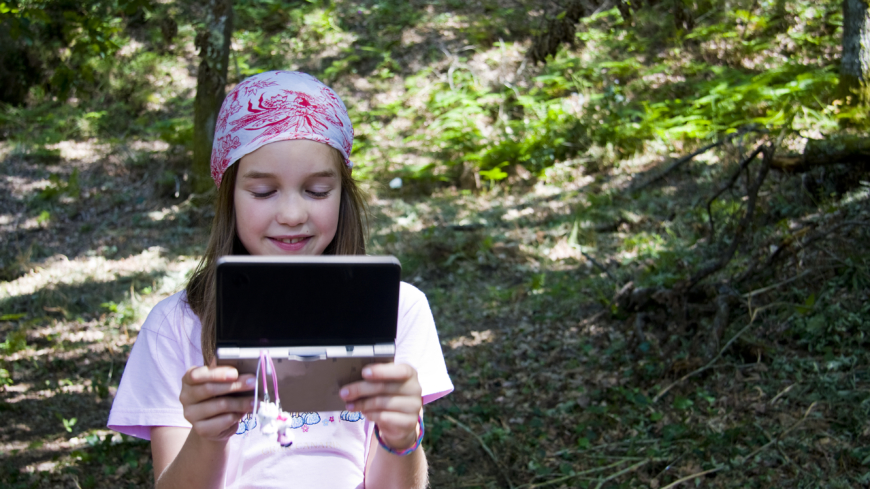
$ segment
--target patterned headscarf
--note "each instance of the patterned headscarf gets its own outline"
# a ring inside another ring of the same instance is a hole
[[[345,106],[335,92],[312,76],[301,72],[271,71],[252,76],[236,86],[227,96],[222,105],[216,124],[211,163],[211,174],[218,188],[227,168],[244,156],[271,142],[305,139],[326,144],[340,151],[348,168],[353,167],[350,157],[353,141],[353,129]]]

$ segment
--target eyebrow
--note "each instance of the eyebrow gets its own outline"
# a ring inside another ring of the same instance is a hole
[[[245,173],[242,177],[244,179],[273,179],[278,177],[275,174],[271,173],[254,171],[250,171]],[[335,178],[338,174],[333,170],[325,170],[323,171],[317,172],[309,174],[306,178]]]

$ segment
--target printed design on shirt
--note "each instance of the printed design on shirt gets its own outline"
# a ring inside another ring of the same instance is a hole
[[[345,421],[352,422],[357,422],[364,418],[361,412],[354,412],[345,410],[340,413],[340,419]]]
[[[341,421],[351,422],[354,423],[366,418],[360,413],[345,410],[340,413],[338,421],[336,421],[334,414],[326,419],[317,412],[298,412],[290,413],[290,429],[300,429],[304,433],[309,433],[310,427],[318,424],[327,427]],[[246,414],[239,422],[235,435],[243,435],[257,428],[257,418],[251,414]]]
[[[290,413],[290,429],[297,429],[302,428],[304,432],[308,432],[308,426],[317,424],[321,422],[321,417],[319,413],[315,412],[304,412],[300,413]]]
[[[240,421],[235,435],[243,435],[249,431],[253,431],[257,426],[257,421],[256,416],[253,416],[253,414],[246,414]]]

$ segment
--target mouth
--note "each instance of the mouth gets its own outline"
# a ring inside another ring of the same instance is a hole
[[[286,244],[295,244],[307,239],[309,239],[306,237],[300,237],[296,238],[271,238],[278,242],[280,242]]]
[[[277,247],[282,250],[292,252],[302,250],[307,244],[311,240],[312,236],[292,236],[288,237],[270,237],[269,240]]]

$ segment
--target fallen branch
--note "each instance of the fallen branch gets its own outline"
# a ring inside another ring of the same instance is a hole
[[[802,155],[787,155],[774,158],[771,165],[774,169],[789,173],[805,172],[815,167],[840,163],[847,164],[864,164],[870,162],[870,138],[861,137],[848,135],[828,138],[823,140],[809,140]]]
[[[783,253],[787,249],[796,243],[803,249],[815,242],[828,237],[833,233],[843,227],[850,226],[866,226],[870,221],[856,221],[844,220],[826,229],[821,230],[808,236],[804,240],[799,239],[808,232],[812,228],[808,226],[800,230],[785,238],[776,249],[761,266],[759,270],[764,270],[770,268],[773,264]],[[759,269],[758,264],[759,260],[753,260],[751,265],[739,276],[732,283],[741,283],[753,276]]]
[[[495,455],[486,444],[483,439],[472,430],[468,426],[449,415],[445,415],[446,419],[452,422],[457,426],[470,434],[478,441],[480,445],[492,460],[506,481],[510,489],[514,489],[514,485],[506,472],[502,467]]]
[[[728,135],[672,162],[665,170],[648,180],[635,186],[631,184],[626,188],[624,192],[635,192],[661,180],[677,168],[693,159],[697,156],[722,145],[730,141],[735,138],[751,132],[758,132],[765,133],[766,131],[759,129],[753,124],[742,128],[736,132]]]

